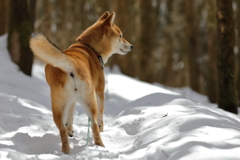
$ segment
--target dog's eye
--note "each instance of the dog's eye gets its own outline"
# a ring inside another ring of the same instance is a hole
[[[120,37],[121,38],[124,36],[121,34]]]

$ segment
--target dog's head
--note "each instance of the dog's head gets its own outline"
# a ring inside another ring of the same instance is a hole
[[[78,43],[82,43],[90,47],[100,54],[102,56],[104,63],[106,63],[108,59],[112,54],[117,53],[123,55],[127,53],[132,50],[133,46],[128,41],[123,38],[123,35],[120,29],[114,24],[115,14],[113,11],[111,14],[109,12],[105,12],[97,21],[97,22],[90,27],[81,34],[77,39]]]

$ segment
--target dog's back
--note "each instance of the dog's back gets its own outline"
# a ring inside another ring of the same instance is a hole
[[[71,66],[72,66],[71,70],[63,71],[62,69],[55,67],[51,64],[47,64],[45,70],[47,82],[49,83],[50,87],[56,86],[60,86],[64,87],[67,80],[73,81],[71,79],[78,78],[85,82],[89,85],[93,83],[93,87],[98,88],[98,85],[103,85],[104,87],[104,77],[102,67],[94,51],[82,44],[77,43],[72,45],[68,48],[69,49],[62,51],[64,52],[62,53],[66,55],[68,60],[71,61]],[[78,89],[74,87],[80,87],[78,86],[72,85],[73,90]]]

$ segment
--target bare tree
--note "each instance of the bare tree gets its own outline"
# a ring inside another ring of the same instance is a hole
[[[236,11],[236,15],[235,19],[237,19],[237,20],[235,24],[237,30],[236,41],[236,45],[238,48],[236,58],[237,56],[236,62],[237,60],[237,91],[240,91],[240,23],[239,18],[240,20],[240,2],[239,0],[235,0],[236,5],[237,3]],[[240,100],[240,93],[238,93],[238,100]]]
[[[155,72],[154,65],[155,67],[154,51],[156,48],[156,42],[157,36],[156,38],[157,23],[156,10],[158,10],[158,6],[153,6],[152,1],[141,0],[139,1],[140,9],[140,20],[139,31],[137,47],[138,51],[139,61],[139,66],[138,75],[141,80],[150,82],[154,82]]]
[[[206,5],[208,13],[207,22],[207,46],[208,44],[207,50],[209,59],[208,60],[207,87],[207,94],[210,101],[214,103],[217,103],[217,54],[217,30],[216,11],[216,1],[214,0],[208,0],[207,2],[206,0]]]
[[[199,69],[197,63],[197,51],[198,53],[197,46],[197,27],[195,19],[194,9],[194,5],[193,0],[185,0],[186,6],[186,10],[185,8],[186,14],[186,18],[187,24],[186,31],[187,29],[188,47],[189,62],[189,66],[190,72],[189,70],[190,76],[190,87],[194,90],[198,92],[200,91],[199,84]]]
[[[1,0],[0,3],[0,16],[1,14],[0,19],[0,25],[1,23],[0,28],[0,36],[6,33],[7,31],[7,21],[8,5],[8,1],[4,0]]]
[[[223,0],[217,0],[217,14],[218,28],[217,26],[219,44],[218,48],[218,80],[219,78],[218,85],[218,106],[223,109],[229,111],[233,113],[238,113],[237,106],[237,101],[236,80],[235,61],[234,50],[233,50],[235,38],[234,31],[234,26],[233,13],[232,2],[231,0],[227,1]]]
[[[172,18],[170,15],[172,14],[173,4],[173,0],[170,0],[166,1],[167,14],[165,14],[166,24],[166,28],[165,26],[162,30],[162,35],[164,38],[161,45],[164,55],[163,57],[166,57],[165,64],[164,62],[163,68],[161,72],[161,83],[165,84],[166,85],[174,85],[174,79],[172,78],[174,74],[173,65],[173,49],[175,49],[171,46],[173,46],[172,35],[173,34],[172,25],[173,25]]]
[[[33,61],[33,55],[29,47],[29,39],[33,31],[33,25],[35,9],[35,5],[36,1],[34,0],[29,1],[27,0],[16,1],[14,0],[10,0],[9,7],[9,18],[8,39],[8,48],[12,61],[18,65],[20,70],[24,73],[31,76],[32,65]]]

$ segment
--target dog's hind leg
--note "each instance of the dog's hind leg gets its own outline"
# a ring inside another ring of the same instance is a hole
[[[101,138],[98,124],[98,113],[97,102],[95,92],[93,92],[89,94],[87,100],[86,98],[85,102],[89,108],[89,111],[91,115],[91,122],[92,126],[91,126],[93,134],[94,139],[94,143],[97,145],[104,147],[104,145]]]
[[[66,129],[67,127],[68,135],[69,137],[73,137],[74,135],[73,127],[72,124],[73,126],[74,114],[74,110],[76,103],[73,104],[69,106],[71,107],[68,108],[67,115],[66,114],[67,118],[65,123]]]
[[[62,152],[66,153],[66,154],[70,153],[70,148],[68,138],[68,132],[66,127],[64,123],[63,116],[64,118],[64,110],[65,108],[64,103],[60,103],[59,100],[59,99],[54,101],[53,97],[52,100],[52,104],[53,118],[55,123],[59,130],[62,143]]]

